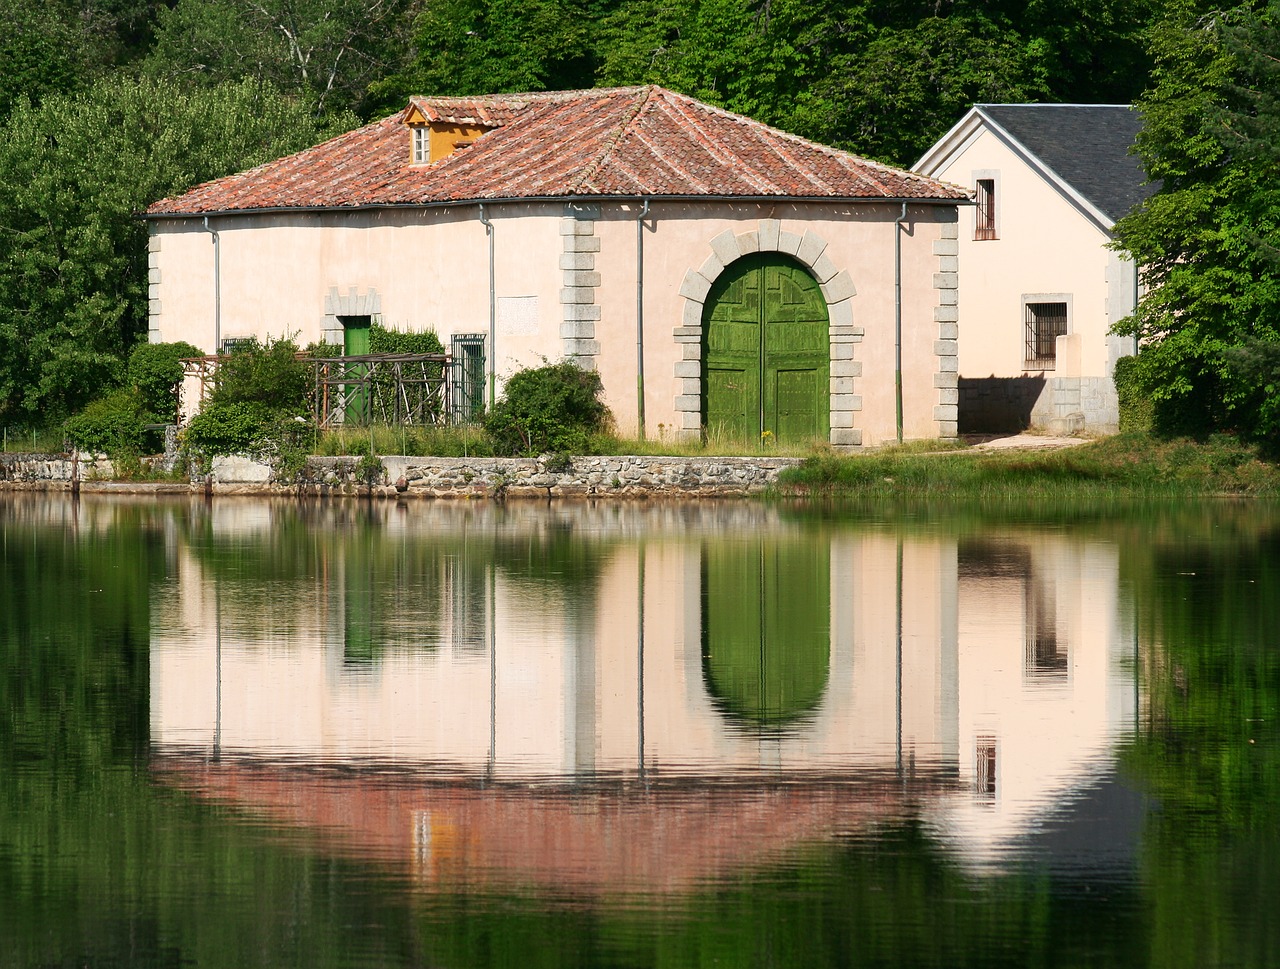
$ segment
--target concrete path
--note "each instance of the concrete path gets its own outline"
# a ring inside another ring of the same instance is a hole
[[[963,440],[977,450],[1052,450],[1082,445],[1089,442],[1091,438],[1046,436],[1025,433],[1009,436],[987,435],[963,435]]]

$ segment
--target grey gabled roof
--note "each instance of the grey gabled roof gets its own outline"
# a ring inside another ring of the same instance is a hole
[[[975,110],[989,119],[1114,222],[1155,191],[1156,186],[1148,184],[1139,158],[1131,152],[1142,123],[1139,113],[1125,105],[1027,104],[980,104]]]

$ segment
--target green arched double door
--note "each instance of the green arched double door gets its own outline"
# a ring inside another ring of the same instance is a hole
[[[762,253],[741,258],[730,265],[713,284],[703,309],[703,424],[710,436],[751,441],[767,434],[778,440],[827,439],[829,426],[829,331],[826,304],[817,281],[800,265],[779,253]]]

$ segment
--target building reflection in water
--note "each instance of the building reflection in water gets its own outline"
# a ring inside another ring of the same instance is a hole
[[[1056,532],[1013,532],[980,538],[816,523],[755,505],[584,507],[331,506],[305,520],[285,506],[215,502],[206,521],[177,538],[168,582],[153,592],[151,721],[156,773],[171,782],[322,833],[338,848],[408,866],[429,883],[490,880],[592,890],[677,889],[794,849],[797,845],[903,818],[919,818],[974,865],[992,863],[1062,804],[1112,770],[1113,749],[1134,723],[1132,624],[1118,597],[1118,549]]]

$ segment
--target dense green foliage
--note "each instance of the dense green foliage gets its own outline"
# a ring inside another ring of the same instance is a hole
[[[1155,426],[1162,431],[1199,433],[1224,426],[1274,442],[1280,440],[1280,177],[1280,1],[1263,4],[1244,4],[1218,16],[1200,18],[1187,10],[1152,32],[1156,67],[1151,88],[1140,102],[1145,124],[1138,143],[1151,178],[1161,180],[1161,190],[1116,227],[1118,244],[1135,255],[1148,288],[1135,315],[1119,329],[1139,337],[1141,348],[1133,375],[1140,390],[1153,400]]]
[[[39,412],[46,420],[61,418],[125,378],[124,363],[131,348],[146,331],[148,268],[145,224],[136,216],[151,202],[202,181],[316,142],[324,133],[305,108],[262,85],[247,81],[205,90],[189,90],[171,83],[108,77],[76,95],[50,95],[38,106],[22,100],[0,125],[0,421]]]
[[[143,424],[145,423],[138,396],[128,388],[120,388],[92,402],[79,413],[68,419],[64,425],[67,440],[77,449],[93,453],[115,454],[139,451],[143,445]]]
[[[586,453],[591,435],[605,429],[610,420],[609,412],[601,400],[602,386],[599,374],[567,361],[535,368],[520,370],[507,381],[502,395],[485,417],[483,427],[498,455],[536,455],[546,453]]]
[[[199,357],[203,353],[194,345],[180,341],[172,343],[143,343],[134,348],[128,361],[128,387],[138,395],[143,414],[148,423],[176,423],[178,401],[176,390],[183,377],[182,359]]]

